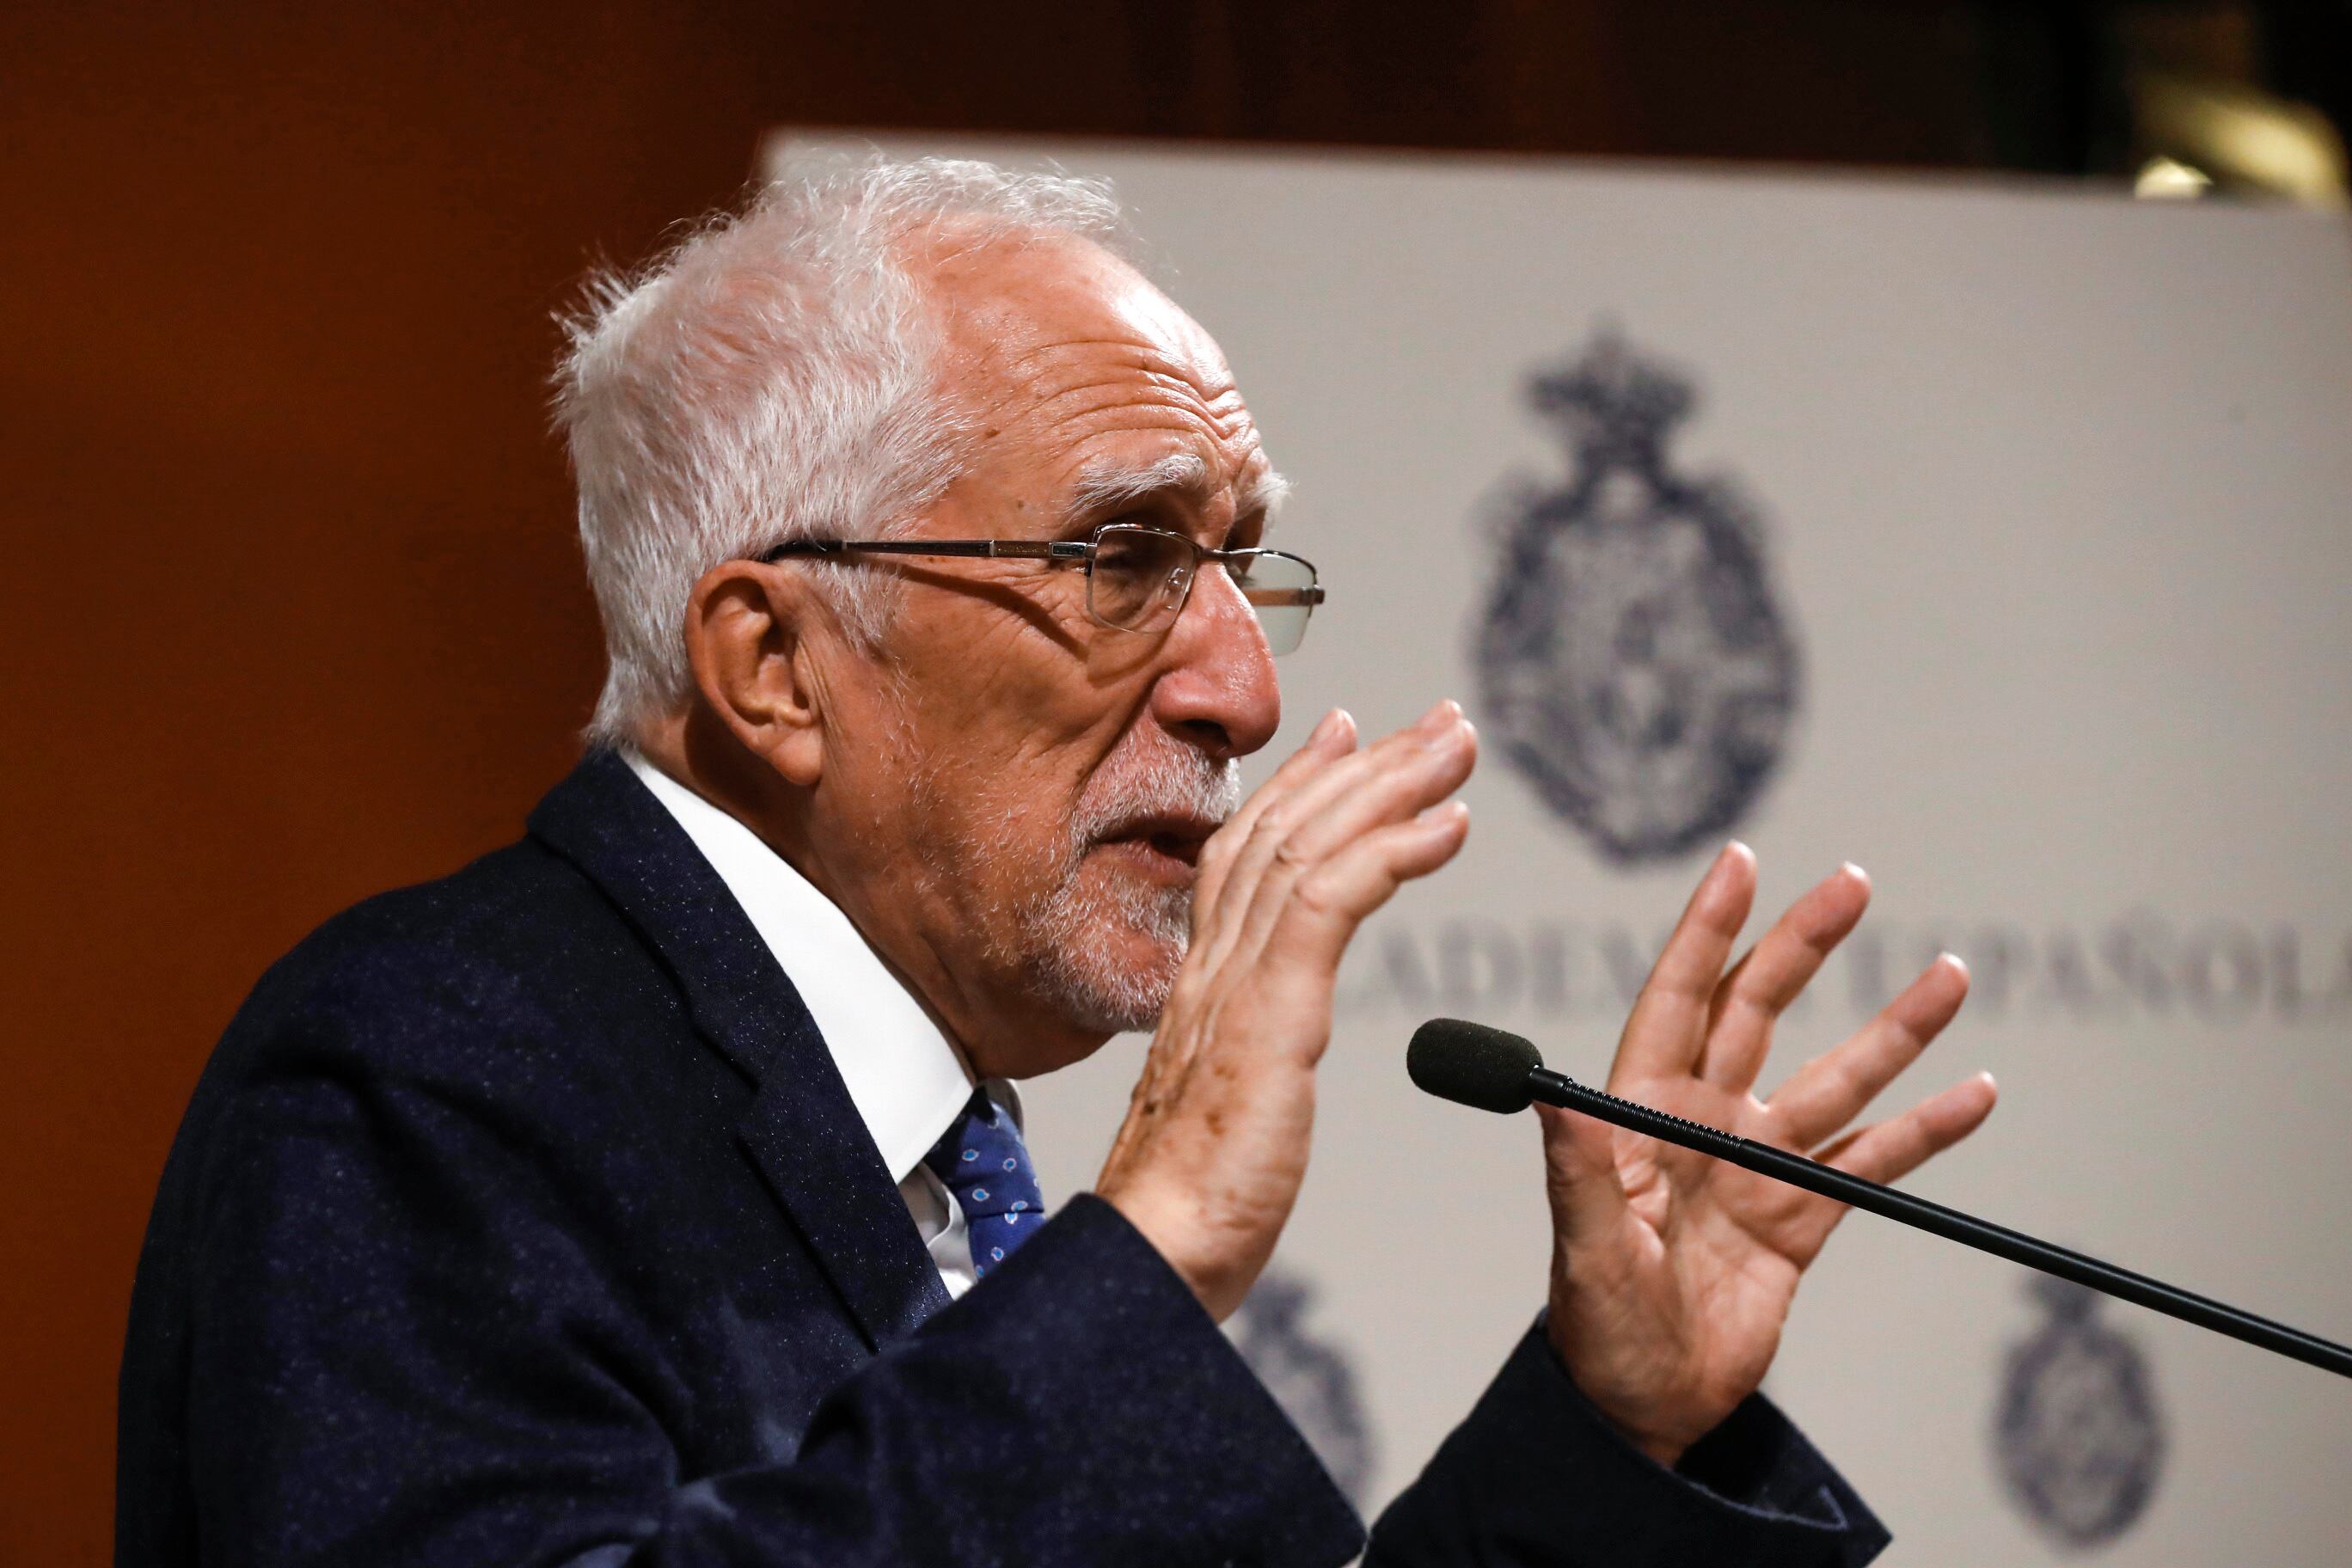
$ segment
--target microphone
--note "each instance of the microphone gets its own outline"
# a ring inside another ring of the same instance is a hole
[[[1522,1037],[1467,1021],[1440,1018],[1423,1024],[1410,1041],[1407,1062],[1410,1078],[1423,1091],[1477,1109],[1508,1114],[1539,1100],[1702,1153],[2347,1377],[2352,1377],[2352,1349],[2308,1333],[1762,1142],[1727,1133],[1591,1089],[1544,1068],[1538,1048]]]

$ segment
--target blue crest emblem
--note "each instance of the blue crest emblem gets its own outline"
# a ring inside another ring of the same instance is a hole
[[[1608,859],[1628,865],[1677,855],[1725,833],[1748,807],[1780,758],[1796,705],[1799,658],[1769,588],[1760,522],[1726,480],[1687,479],[1673,469],[1666,450],[1670,430],[1695,405],[1691,381],[1632,352],[1615,331],[1605,329],[1576,360],[1530,381],[1531,406],[1560,429],[1571,458],[1566,485],[1516,494],[1500,519],[1500,565],[1475,639],[1486,722],[1509,761],[1554,812],[1580,829]]]
[[[1995,1458],[2009,1495],[2032,1523],[2063,1546],[2079,1548],[2108,1542],[2127,1531],[2147,1507],[2160,1473],[2165,1447],[2147,1362],[2137,1344],[2096,1319],[2102,1298],[2084,1286],[2037,1275],[2029,1289],[2047,1312],[2042,1326],[2010,1351],[1995,1425]]]
[[[1304,1280],[1271,1267],[1260,1278],[1226,1327],[1244,1361],[1302,1434],[1343,1492],[1360,1507],[1365,1505],[1374,1457],[1372,1439],[1349,1360],[1338,1346],[1309,1332],[1302,1322],[1313,1302],[1314,1289]]]

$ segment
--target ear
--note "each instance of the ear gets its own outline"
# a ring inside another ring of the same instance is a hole
[[[702,700],[745,749],[764,760],[787,783],[803,788],[814,786],[824,772],[826,710],[815,647],[833,627],[825,607],[799,572],[743,561],[730,561],[711,569],[695,584],[683,627],[690,667]]]

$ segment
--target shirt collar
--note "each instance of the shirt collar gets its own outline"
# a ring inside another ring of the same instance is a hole
[[[926,1008],[835,904],[741,823],[631,751],[623,753],[630,767],[678,823],[724,882],[805,1004],[893,1181],[902,1183],[960,1117],[972,1092],[973,1080],[958,1050]],[[1011,1099],[1008,1086],[991,1081],[990,1089],[1000,1100]]]

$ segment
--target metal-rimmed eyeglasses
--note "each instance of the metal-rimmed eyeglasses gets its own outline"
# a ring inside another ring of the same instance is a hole
[[[1203,563],[1223,565],[1252,607],[1272,654],[1289,653],[1300,644],[1311,612],[1326,597],[1312,563],[1289,552],[1265,549],[1212,549],[1179,533],[1139,524],[1111,523],[1097,528],[1084,541],[956,540],[855,541],[801,539],[778,545],[757,558],[769,563],[789,557],[836,557],[856,554],[1040,560],[1084,565],[1087,614],[1098,625],[1122,631],[1151,632],[1171,624],[1185,604]]]

